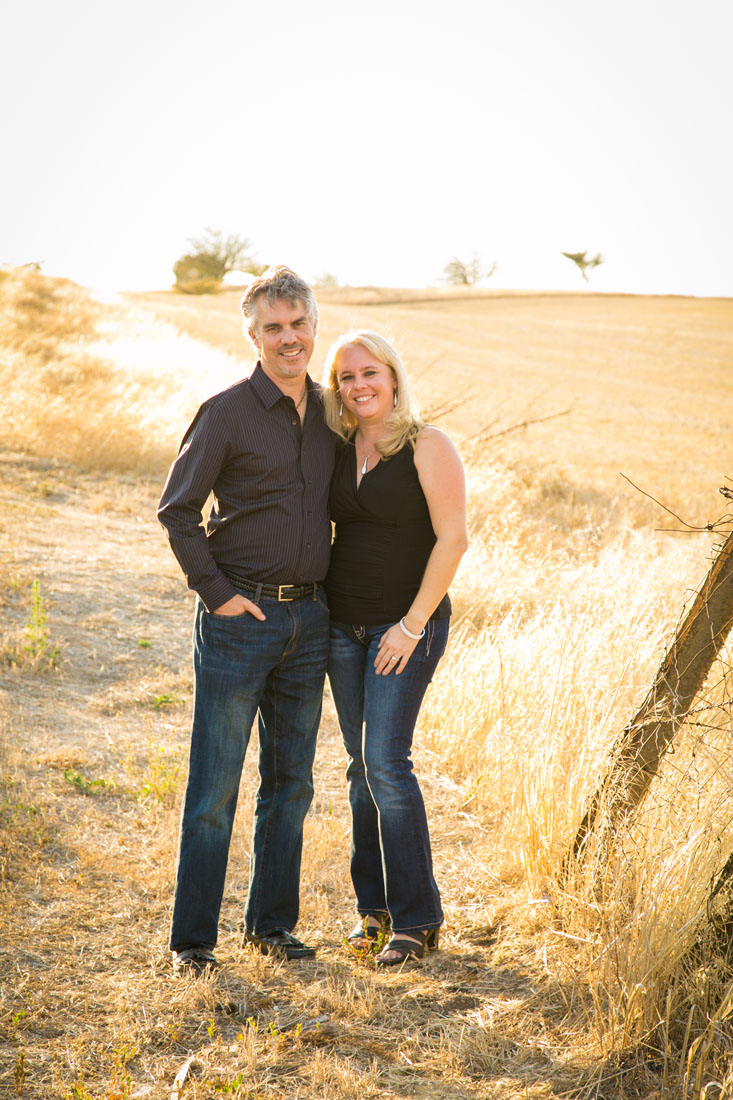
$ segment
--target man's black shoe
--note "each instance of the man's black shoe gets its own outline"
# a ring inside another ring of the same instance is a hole
[[[261,936],[245,931],[245,941],[254,944],[262,954],[277,956],[291,960],[296,959],[313,958],[316,954],[316,948],[304,944],[289,932],[284,930],[277,930]]]
[[[198,976],[208,970],[214,969],[217,965],[215,957],[209,949],[202,946],[195,946],[172,952],[173,967],[176,974],[189,974]]]

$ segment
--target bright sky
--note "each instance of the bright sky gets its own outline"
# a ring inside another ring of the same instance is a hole
[[[206,226],[248,237],[260,262],[286,262],[309,279],[330,272],[347,284],[434,286],[452,256],[498,263],[490,287],[581,289],[586,284],[562,251],[601,252],[606,262],[591,275],[592,290],[733,295],[732,3],[728,0],[378,0],[363,5],[341,0],[206,0],[129,0],[114,4],[93,0],[27,0],[6,6],[0,27],[0,80],[2,143],[0,263],[42,262],[42,270],[108,289],[169,287],[172,264]]]

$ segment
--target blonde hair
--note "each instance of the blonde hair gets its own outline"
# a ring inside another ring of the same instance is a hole
[[[390,368],[396,382],[394,407],[386,420],[387,433],[375,446],[383,458],[387,459],[397,453],[407,444],[414,446],[424,424],[419,415],[419,408],[402,361],[397,351],[384,337],[373,331],[362,329],[351,329],[336,339],[329,349],[326,357],[322,379],[325,417],[329,428],[347,442],[353,438],[358,426],[356,418],[342,406],[337,378],[338,361],[341,350],[353,346],[362,346],[376,359]]]

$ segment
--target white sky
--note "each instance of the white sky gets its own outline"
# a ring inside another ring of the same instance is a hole
[[[726,0],[379,0],[363,6],[344,1],[126,0],[24,0],[6,7],[0,22],[1,171],[0,263],[42,262],[44,271],[96,286],[153,288],[171,285],[173,263],[205,226],[248,237],[262,262],[287,262],[308,279],[329,271],[348,284],[435,285],[451,256],[499,263],[491,287],[582,289],[581,275],[560,251],[601,251],[607,262],[590,276],[594,290],[733,295],[733,125],[733,4]]]

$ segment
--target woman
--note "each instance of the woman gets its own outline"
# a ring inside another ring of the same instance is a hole
[[[349,761],[347,775],[352,816],[351,873],[361,920],[348,939],[357,950],[377,947],[391,925],[392,938],[376,957],[378,966],[393,966],[437,948],[443,912],[434,876],[425,807],[410,758],[414,727],[422,699],[447,642],[450,605],[447,590],[467,545],[464,475],[460,459],[450,440],[440,431],[421,422],[399,354],[385,339],[373,332],[356,329],[339,338],[328,352],[324,376],[326,422],[341,438],[329,500],[336,534],[326,584],[332,620],[329,680]]]

